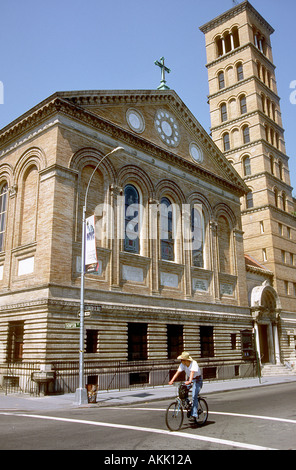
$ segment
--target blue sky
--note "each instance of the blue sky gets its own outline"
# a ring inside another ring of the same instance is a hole
[[[204,35],[198,30],[200,26],[233,6],[232,0],[49,0],[0,0],[1,9],[0,24],[0,50],[1,54],[0,79],[4,86],[4,103],[0,105],[0,129],[23,113],[56,91],[96,89],[156,89],[160,81],[160,70],[154,65],[154,61],[164,55],[167,65],[172,71],[167,77],[167,84],[177,93],[207,131],[210,127],[209,108],[207,101],[208,89]],[[290,103],[290,83],[296,79],[296,53],[295,32],[296,0],[251,0],[252,4],[276,30],[272,37],[274,61],[277,67],[276,76],[281,105],[287,152],[290,158],[291,185],[296,188],[296,104]]]

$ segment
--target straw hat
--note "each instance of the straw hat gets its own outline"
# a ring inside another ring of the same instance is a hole
[[[189,362],[193,361],[192,357],[190,356],[188,352],[183,352],[179,357],[178,355],[177,359],[182,360],[191,361]]]

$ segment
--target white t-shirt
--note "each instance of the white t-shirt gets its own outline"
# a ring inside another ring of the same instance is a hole
[[[193,378],[197,378],[196,377],[201,375],[201,371],[199,366],[198,366],[197,362],[193,360],[194,361],[191,361],[189,366],[188,368],[185,364],[181,363],[178,369],[179,372],[185,371],[187,377],[189,378],[192,371],[194,371],[194,375]]]

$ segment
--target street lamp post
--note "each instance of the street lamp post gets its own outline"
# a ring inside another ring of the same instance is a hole
[[[87,391],[85,387],[84,380],[84,295],[85,273],[85,251],[86,253],[85,244],[86,222],[86,210],[88,193],[91,181],[94,175],[98,168],[105,158],[123,149],[122,147],[117,147],[110,152],[103,156],[95,168],[89,179],[86,191],[83,209],[82,222],[82,234],[81,257],[81,275],[80,298],[80,333],[79,356],[79,388],[76,389],[75,400],[75,404],[82,405],[88,403]]]

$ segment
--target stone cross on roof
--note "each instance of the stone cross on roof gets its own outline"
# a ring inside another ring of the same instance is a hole
[[[154,63],[161,68],[161,80],[160,84],[157,89],[160,90],[166,90],[170,89],[166,84],[165,76],[165,72],[170,73],[171,71],[169,68],[164,65],[164,57],[159,58],[161,59],[155,61]]]

